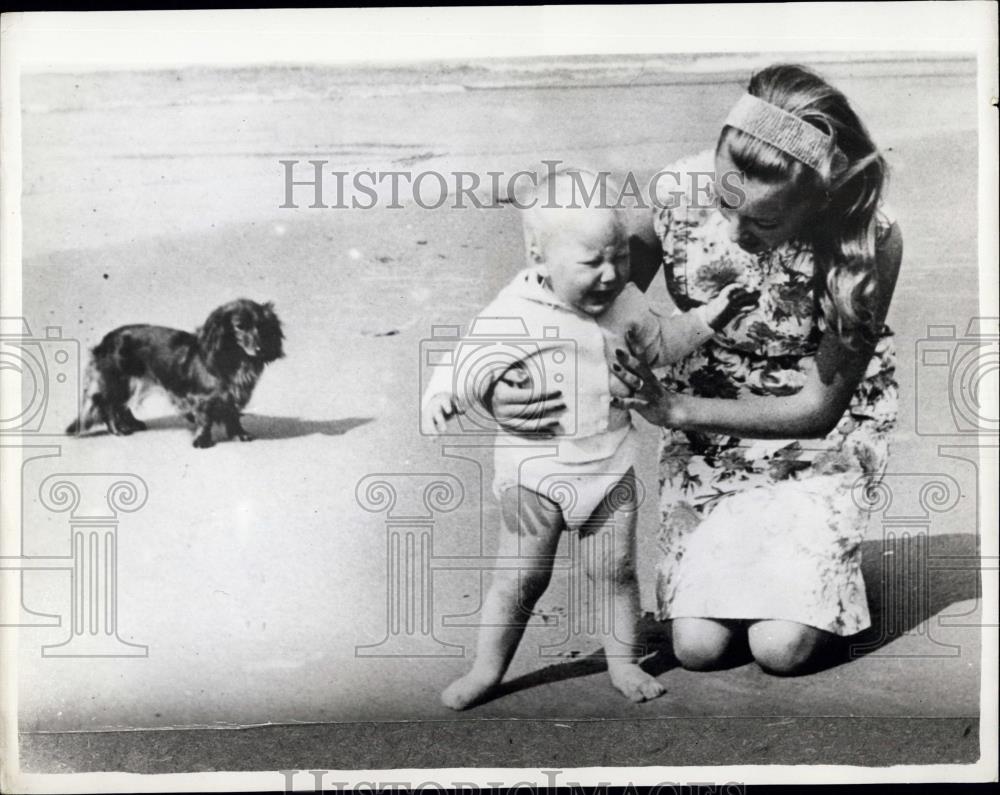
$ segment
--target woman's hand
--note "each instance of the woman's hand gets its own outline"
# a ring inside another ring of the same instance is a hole
[[[489,401],[492,414],[504,431],[520,436],[550,438],[559,432],[560,417],[567,408],[560,389],[539,395],[531,388],[527,374],[515,367],[506,372],[494,387]]]
[[[632,397],[612,397],[612,406],[623,409],[633,409],[649,422],[662,427],[670,427],[679,424],[679,408],[677,396],[665,388],[650,367],[629,352],[618,349],[616,353],[617,363],[612,365],[613,372],[633,393]]]

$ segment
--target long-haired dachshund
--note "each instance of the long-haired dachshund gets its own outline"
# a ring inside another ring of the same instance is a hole
[[[123,326],[111,332],[93,349],[80,416],[67,429],[67,434],[77,434],[103,420],[111,434],[122,435],[145,429],[145,425],[133,415],[128,405],[131,398],[149,385],[163,388],[181,414],[195,425],[194,447],[201,448],[213,446],[212,429],[215,423],[222,423],[229,438],[238,437],[242,442],[253,439],[242,427],[241,415],[265,366],[283,356],[281,324],[270,303],[260,304],[240,298],[215,309],[196,334],[164,327],[141,324]]]

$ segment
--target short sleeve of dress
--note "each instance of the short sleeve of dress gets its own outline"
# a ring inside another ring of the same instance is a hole
[[[692,231],[703,224],[714,205],[714,152],[709,148],[695,155],[680,159],[661,169],[655,176],[653,219],[654,230],[661,244],[662,262],[671,296],[681,310],[691,309],[692,304],[686,292],[685,249],[691,239]]]
[[[662,243],[677,221],[689,221],[692,213],[698,215],[712,203],[714,198],[714,153],[708,149],[695,155],[680,159],[664,167],[655,174],[653,220],[655,230]]]

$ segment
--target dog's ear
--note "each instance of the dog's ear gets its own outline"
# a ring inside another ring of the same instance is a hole
[[[284,338],[281,321],[274,311],[274,306],[272,302],[267,302],[261,306],[259,329],[261,346],[261,356],[266,363],[284,357],[282,342]]]
[[[199,344],[201,352],[210,370],[217,373],[229,372],[239,364],[235,355],[236,346],[233,334],[231,313],[227,307],[218,307],[209,316],[199,331]]]

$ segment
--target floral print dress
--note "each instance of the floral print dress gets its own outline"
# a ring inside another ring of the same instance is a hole
[[[657,569],[658,618],[781,619],[798,622],[840,635],[850,635],[870,626],[859,551],[868,520],[860,490],[885,470],[889,439],[896,422],[898,398],[891,332],[885,328],[867,370],[838,426],[823,439],[758,441],[708,433],[664,429],[660,458],[660,541],[664,556]],[[717,209],[692,206],[693,186],[688,184],[687,200],[678,195],[679,206],[655,211],[654,224],[661,241],[668,290],[680,309],[706,302],[732,281],[761,292],[758,306],[726,327],[703,347],[667,372],[664,383],[675,391],[704,397],[738,399],[748,395],[781,397],[801,390],[813,366],[821,332],[814,288],[814,259],[808,245],[794,241],[753,256],[728,239],[726,221]],[[681,175],[713,171],[713,153],[709,151],[674,164],[667,170]],[[886,234],[892,222],[882,216],[879,229]],[[701,205],[711,204],[707,199],[702,185]]]

